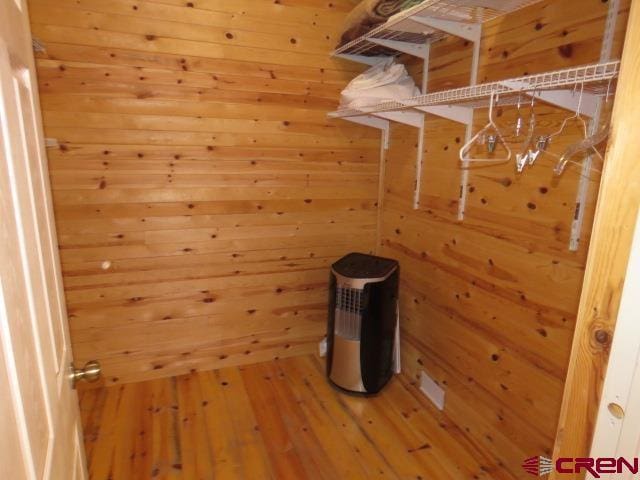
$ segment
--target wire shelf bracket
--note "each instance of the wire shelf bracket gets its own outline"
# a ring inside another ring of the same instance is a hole
[[[393,112],[381,112],[373,114],[382,118],[418,128],[422,127],[424,123],[424,115],[418,112],[410,111],[397,111]]]
[[[376,44],[392,49],[399,52],[404,53],[426,60],[429,58],[429,44],[419,44],[403,41],[385,39],[371,38],[369,41]],[[376,58],[375,56],[370,58]]]
[[[459,123],[465,124],[469,124],[473,122],[473,117],[474,109],[467,107],[448,105],[435,105],[433,106],[416,106],[415,109]]]
[[[329,115],[330,118],[337,118],[377,128],[381,128],[378,120],[391,121],[418,128],[423,127],[424,117],[423,113],[413,110],[384,110],[368,112],[365,107],[361,110],[357,109],[350,109],[345,111],[331,112]]]
[[[389,57],[383,56],[369,56],[354,54],[341,53],[333,55],[336,57],[341,58],[355,62],[364,64],[372,66],[382,61],[387,59]]]
[[[481,37],[482,29],[482,25],[481,24],[456,21],[433,17],[415,15],[409,18],[413,22],[429,27],[432,29],[473,42],[479,42]]]
[[[372,115],[357,115],[359,116],[345,117],[344,119],[358,124],[374,128],[381,130],[389,130],[389,121]]]

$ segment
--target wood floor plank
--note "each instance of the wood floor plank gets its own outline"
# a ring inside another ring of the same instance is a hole
[[[115,439],[114,458],[111,470],[113,476],[113,480],[125,480],[131,477],[133,470],[135,455],[135,443],[139,428],[138,424],[139,420],[138,409],[142,399],[140,394],[142,383],[125,384],[119,403],[117,411],[117,417],[115,420]]]
[[[154,391],[158,392],[158,396],[154,406],[154,431],[153,436],[154,466],[151,473],[164,480],[174,480],[182,477],[181,465],[182,461],[180,446],[180,440],[178,428],[179,422],[177,390],[177,382],[176,378],[155,380]]]
[[[345,395],[341,395],[342,407],[348,410],[368,436],[372,439],[380,453],[400,478],[436,478],[440,472],[432,470],[429,465],[421,459],[426,441],[402,425],[402,418],[398,416],[389,416],[388,406],[374,401],[376,399]],[[314,359],[315,367],[321,372],[322,366],[320,361]]]
[[[192,384],[192,378],[188,375],[182,375],[177,378],[180,446],[181,458],[180,468],[186,478],[199,478],[200,474],[204,468],[199,458],[197,450],[198,446],[195,433],[196,427],[196,412],[192,405],[191,399],[195,394]]]
[[[94,425],[97,431],[95,441],[93,448],[94,453],[90,459],[88,467],[90,478],[97,479],[106,479],[111,477],[111,473],[114,449],[116,438],[115,432],[118,406],[125,386],[106,390],[106,399],[103,413],[100,418],[99,425]],[[85,424],[85,444],[87,440],[86,438],[87,427]]]
[[[446,457],[446,452],[456,448],[457,440],[452,434],[455,426],[446,421],[445,417],[434,409],[427,410],[424,405],[419,402],[406,390],[401,382],[390,382],[387,391],[388,395],[373,400],[382,401],[383,408],[402,419],[402,425],[407,429],[426,439],[426,443],[422,445],[424,453],[428,453],[428,462],[437,466],[442,472],[446,472],[447,478],[455,479],[472,478],[487,478],[484,468],[470,453],[462,451],[457,455],[455,464]]]
[[[81,407],[80,412],[82,425],[85,426],[84,432],[85,436],[85,454],[88,464],[92,456],[93,447],[97,438],[98,433],[100,430],[100,418],[103,412],[106,399],[106,393],[105,389],[89,389],[91,390],[79,391],[79,399]]]
[[[137,411],[133,413],[137,414],[137,427],[134,448],[132,463],[133,463],[132,469],[134,478],[145,478],[151,470],[151,458],[149,450],[150,443],[147,438],[151,431],[153,418],[153,407],[148,404],[153,402],[152,382],[139,383],[138,396],[141,401],[137,401]],[[148,403],[147,399],[152,401]]]
[[[224,386],[217,376],[217,372],[203,372],[198,374],[199,387],[202,393],[202,409],[204,420],[203,424],[208,432],[207,439],[209,451],[213,462],[214,479],[231,479],[240,477],[240,466],[236,435],[225,403],[223,392]],[[219,432],[226,432],[221,436]]]
[[[189,480],[197,479],[252,480],[380,479],[401,480],[452,479],[513,480],[513,476],[493,459],[485,457],[447,417],[421,398],[421,393],[405,377],[394,377],[379,395],[369,398],[348,395],[330,386],[325,377],[323,360],[310,355],[275,360],[265,363],[207,371],[80,392],[80,400],[91,480],[128,480],[132,479]]]
[[[315,382],[313,376],[318,378],[323,376],[312,367],[309,371],[297,356],[277,362],[279,366],[284,373],[305,413],[312,428],[321,442],[323,447],[334,463],[340,474],[338,478],[379,478],[390,479],[397,478],[382,460],[381,456],[356,423],[346,416],[341,417],[338,413],[343,413],[338,398],[338,394],[323,382],[321,387],[326,387],[321,393],[313,389]]]
[[[277,401],[268,380],[255,368],[250,367],[242,370],[242,376],[265,443],[270,460],[277,478],[290,478],[309,479],[283,418],[281,409],[275,407]]]
[[[217,371],[215,375],[223,389],[224,402],[228,418],[232,424],[237,444],[240,463],[241,478],[264,479],[272,479],[277,480],[272,471],[266,447],[252,407],[239,368],[228,368]]]
[[[295,447],[298,452],[309,478],[314,478],[330,480],[340,477],[333,464],[333,459],[326,454],[314,432],[310,429],[305,415],[283,374],[277,366],[277,362],[260,364],[256,366],[263,375],[265,382],[273,391],[278,405],[282,406],[281,410],[283,420]]]

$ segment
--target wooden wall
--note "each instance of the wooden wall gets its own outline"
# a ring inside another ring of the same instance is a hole
[[[376,224],[378,133],[340,121],[326,121],[326,112],[335,108],[340,88],[360,70],[356,65],[330,60],[329,54],[351,1],[171,0],[30,0],[32,29],[47,49],[37,60],[46,135],[61,143],[48,151],[74,350],[78,363],[95,358],[102,362],[110,384],[311,352],[325,329],[327,265],[348,250],[373,250]],[[485,463],[488,477],[521,478],[521,460],[537,454],[551,454],[573,332],[599,176],[593,171],[583,244],[577,253],[567,249],[579,173],[575,165],[559,180],[552,175],[553,158],[547,156],[523,175],[515,175],[512,164],[472,169],[465,222],[455,221],[460,173],[456,157],[465,129],[451,122],[428,117],[421,209],[412,210],[416,129],[394,125],[387,155],[381,254],[400,259],[402,267],[403,368],[414,379],[424,369],[446,389],[446,411]],[[486,25],[483,37],[480,82],[597,61],[608,2],[599,0],[546,1]],[[429,86],[431,91],[468,84],[471,46],[451,38],[433,49]],[[553,132],[566,113],[538,105],[539,126]],[[624,0],[614,52],[619,54],[629,1]],[[513,108],[499,109],[500,125],[513,124]],[[556,152],[576,138],[575,128],[552,146]]]
[[[640,2],[634,2],[630,8],[621,68],[612,120],[612,129],[593,226],[593,235],[590,247],[563,398],[554,451],[555,458],[574,458],[607,455],[611,452],[623,452],[628,425],[633,425],[631,418],[637,406],[619,390],[615,389],[616,400],[624,409],[624,421],[610,430],[615,433],[621,426],[620,440],[603,432],[609,429],[607,418],[598,418],[601,401],[607,406],[614,392],[611,386],[636,368],[635,362],[629,361],[628,353],[622,351],[637,339],[620,337],[631,334],[625,320],[628,310],[624,305],[630,293],[637,294],[630,286],[637,246],[634,240],[640,233],[637,227],[640,209],[640,142],[636,129],[628,127],[640,121],[640,78],[637,73],[640,63]],[[568,475],[556,473],[550,476],[550,480],[584,478],[582,474]],[[596,441],[593,436],[597,428],[599,437]],[[620,359],[627,363],[621,366]]]
[[[520,176],[515,173],[514,164],[473,167],[469,177],[469,194],[465,220],[461,223],[456,220],[460,175],[458,152],[464,140],[464,127],[429,115],[427,123],[420,210],[412,210],[417,129],[394,125],[387,155],[381,254],[401,260],[401,311],[403,330],[403,369],[416,380],[423,369],[446,390],[446,412],[468,438],[470,445],[485,462],[488,478],[523,478],[522,461],[531,456],[552,454],[594,210],[599,174],[593,171],[583,239],[579,252],[569,252],[568,245],[579,173],[575,164],[560,178],[553,177],[554,158],[548,155]],[[479,80],[490,81],[598,61],[608,3],[597,0],[548,1],[493,21],[484,29]],[[433,50],[428,88],[432,91],[468,84],[472,46],[450,39]],[[536,108],[539,131],[552,133],[569,113],[539,104]],[[513,133],[515,107],[504,107],[497,110],[498,121],[517,148]],[[618,59],[630,2],[622,2],[614,53]],[[557,153],[578,137],[575,124],[550,147]],[[486,110],[476,113],[478,129],[487,122]]]
[[[325,331],[328,265],[347,251],[372,251],[375,237],[379,136],[375,131],[325,119],[327,111],[336,108],[340,90],[361,68],[329,59],[344,16],[353,6],[350,1],[182,0],[34,0],[29,2],[33,33],[46,47],[37,62],[46,137],[58,139],[59,147],[49,149],[50,168],[74,353],[78,364],[93,358],[101,361],[109,384],[312,352]]]

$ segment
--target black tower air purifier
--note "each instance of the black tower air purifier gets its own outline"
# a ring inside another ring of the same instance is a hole
[[[332,265],[330,278],[329,315],[327,338],[327,376],[332,383],[344,390],[366,394],[374,394],[380,391],[390,378],[393,372],[394,362],[394,348],[397,324],[399,264],[394,260],[358,253],[350,253]]]

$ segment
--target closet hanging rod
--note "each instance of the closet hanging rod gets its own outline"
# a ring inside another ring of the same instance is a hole
[[[331,118],[344,118],[410,109],[424,110],[433,107],[450,107],[453,112],[457,106],[465,110],[477,108],[486,108],[492,94],[497,94],[500,98],[498,105],[516,105],[521,94],[535,94],[537,99],[568,109],[572,109],[576,101],[575,88],[584,86],[584,94],[587,98],[584,114],[591,117],[594,102],[597,97],[605,95],[608,89],[615,91],[611,83],[619,74],[620,61],[614,61],[577,67],[508,79],[472,86],[440,91],[403,100],[384,102],[374,105],[357,109],[344,109],[329,113]]]

